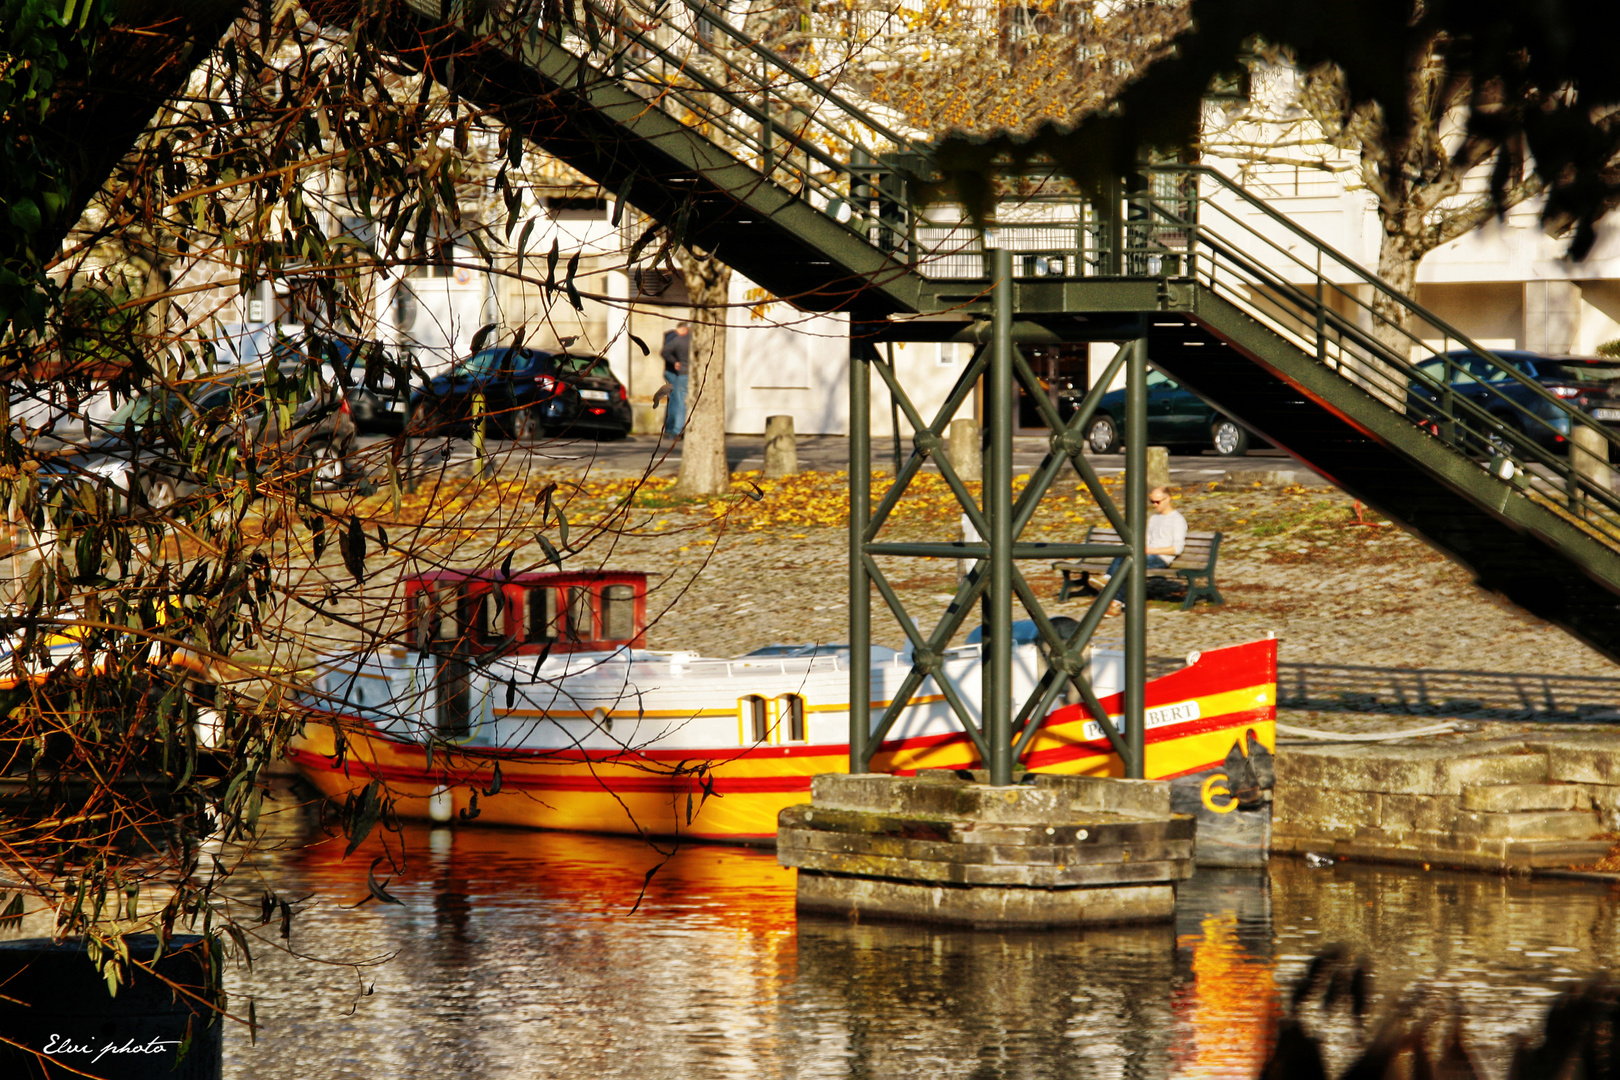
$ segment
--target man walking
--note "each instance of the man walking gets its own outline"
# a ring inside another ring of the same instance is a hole
[[[664,376],[669,389],[664,426],[664,433],[672,438],[681,438],[686,420],[686,396],[691,344],[689,324],[683,321],[677,324],[676,328],[665,333],[660,353],[664,363]]]

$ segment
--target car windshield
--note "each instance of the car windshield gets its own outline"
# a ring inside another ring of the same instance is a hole
[[[1592,383],[1611,383],[1620,381],[1620,363],[1599,361],[1562,360],[1555,362],[1539,361],[1536,368],[1544,379]]]

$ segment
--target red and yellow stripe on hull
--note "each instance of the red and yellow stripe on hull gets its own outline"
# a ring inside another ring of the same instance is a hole
[[[448,787],[457,819],[472,809],[475,791],[488,792],[500,763],[501,787],[495,795],[478,794],[478,823],[608,833],[682,836],[710,840],[766,842],[774,839],[779,811],[808,800],[812,776],[848,770],[848,744],[705,750],[691,748],[630,752],[437,749],[430,767],[424,747],[382,735],[358,719],[345,722],[347,749],[340,764],[331,726],[312,722],[288,756],[327,797],[341,797],[377,778],[389,787],[402,817],[427,818],[429,796]],[[1204,653],[1196,664],[1147,683],[1146,775],[1155,779],[1171,779],[1220,765],[1235,742],[1244,742],[1250,732],[1268,750],[1275,750],[1276,641],[1260,641]],[[1054,711],[1033,741],[1024,764],[1032,770],[1059,774],[1122,775],[1120,760],[1103,740],[1086,738],[1084,710],[1075,705]],[[907,775],[924,768],[964,769],[978,766],[977,749],[963,732],[886,742],[873,760],[873,771]],[[1191,718],[1154,727],[1151,710],[1181,707]],[[1121,707],[1119,694],[1101,702],[1112,715]]]

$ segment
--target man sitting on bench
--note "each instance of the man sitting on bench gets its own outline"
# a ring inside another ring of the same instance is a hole
[[[1168,569],[1185,548],[1188,528],[1185,517],[1173,507],[1169,492],[1164,487],[1155,487],[1148,494],[1149,503],[1155,512],[1148,517],[1145,543],[1146,569]],[[1123,557],[1115,557],[1103,579],[1103,584],[1117,573],[1123,561]],[[1124,610],[1123,603],[1116,599],[1110,606],[1109,614],[1118,614]]]

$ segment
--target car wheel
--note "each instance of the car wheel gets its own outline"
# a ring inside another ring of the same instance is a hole
[[[1119,452],[1120,444],[1118,429],[1112,418],[1106,415],[1099,415],[1092,420],[1086,432],[1086,442],[1094,454],[1112,454]]]
[[[535,410],[528,407],[521,407],[511,414],[507,422],[511,439],[518,442],[528,442],[533,440],[539,435],[541,426]]]
[[[1250,440],[1249,433],[1238,423],[1229,419],[1221,419],[1212,426],[1212,444],[1216,453],[1222,456],[1241,456],[1246,454]]]
[[[335,446],[328,442],[323,442],[311,447],[308,453],[306,465],[313,487],[319,490],[329,490],[340,485],[344,477],[346,467],[343,457]]]

